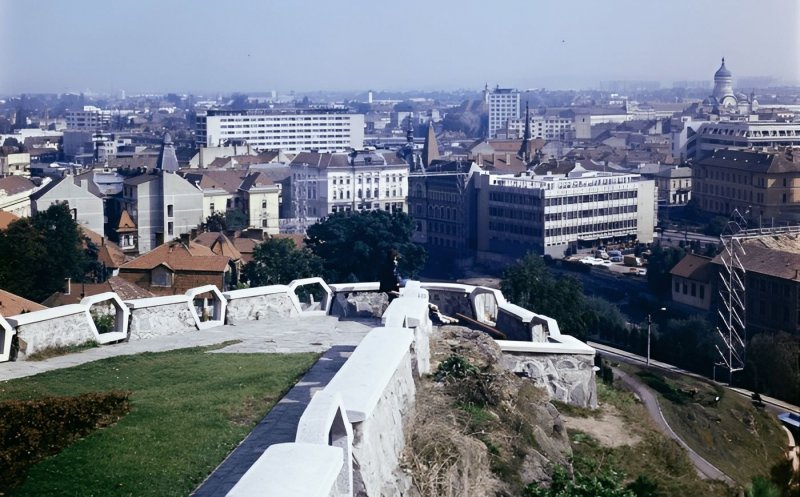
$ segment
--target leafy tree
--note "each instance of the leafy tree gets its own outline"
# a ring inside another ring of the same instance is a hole
[[[218,211],[213,213],[207,217],[204,224],[208,232],[224,232],[229,230],[238,231],[247,228],[249,223],[247,216],[243,211],[236,209],[227,209],[224,214]]]
[[[589,314],[580,282],[574,278],[566,276],[554,277],[541,258],[533,253],[528,253],[525,257],[505,269],[501,283],[501,290],[508,300],[520,306],[556,319],[561,330],[569,334],[582,338],[586,336],[589,322],[593,319]]]
[[[227,229],[237,231],[244,229],[248,227],[249,221],[246,214],[242,210],[236,209],[228,209],[225,214],[225,222]]]
[[[754,335],[748,345],[745,372],[745,380],[751,388],[792,403],[800,402],[800,365],[798,361],[800,354],[800,339],[785,332],[771,333],[764,332]]]
[[[609,301],[600,297],[587,297],[586,301],[588,320],[587,324],[591,332],[605,338],[613,338],[620,334],[626,327],[627,320],[616,305]]]
[[[357,213],[335,213],[308,228],[306,244],[313,253],[323,259],[326,275],[332,282],[359,281],[378,281],[380,269],[386,260],[389,250],[394,249],[400,254],[398,269],[404,277],[415,277],[424,264],[427,256],[423,247],[410,241],[415,225],[406,213],[391,213],[383,211],[368,211]]]
[[[296,279],[317,276],[322,276],[323,270],[322,260],[305,249],[297,249],[295,243],[290,239],[268,239],[255,248],[252,261],[247,264],[244,269],[245,278],[254,286],[259,286],[279,284],[287,284]]]
[[[66,204],[54,204],[45,211],[38,213],[31,218],[20,219],[10,224],[7,230],[0,232],[0,287],[31,300],[40,301],[64,287],[64,280],[69,277],[77,281],[81,281],[90,262],[82,246],[82,235]]]
[[[713,326],[708,320],[698,316],[693,316],[686,319],[670,319],[660,326],[653,325],[653,352],[659,359],[700,373],[707,374],[711,373],[712,366],[718,359],[715,343],[718,336]],[[658,318],[657,314],[653,314],[654,321]]]
[[[651,256],[648,259],[648,267],[647,271],[648,285],[653,292],[662,297],[668,297],[671,292],[671,280],[670,271],[687,253],[681,248],[669,247],[665,248],[660,245],[656,245],[653,249]]]
[[[725,217],[721,216],[713,216],[703,228],[703,234],[710,236],[719,236],[725,229],[729,220]]]
[[[227,227],[225,216],[220,212],[214,212],[206,218],[205,225],[207,231],[212,232],[222,232],[226,231]]]

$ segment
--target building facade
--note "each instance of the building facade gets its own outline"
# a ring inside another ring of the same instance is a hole
[[[67,112],[66,121],[67,129],[72,130],[84,130],[91,131],[108,129],[111,122],[111,111],[101,109],[95,106],[88,105],[79,110],[71,110]]]
[[[688,167],[676,167],[678,166],[656,173],[654,177],[658,194],[658,201],[660,205],[684,205],[691,199],[692,185],[692,170]]]
[[[173,173],[156,171],[124,179],[120,210],[128,213],[136,228],[136,237],[139,253],[145,253],[166,242],[188,233],[203,222],[203,194],[200,190],[183,178]]]
[[[409,212],[415,223],[415,229],[411,240],[426,246],[432,256],[437,255],[464,257],[471,255],[476,245],[474,224],[475,216],[474,189],[471,188],[470,182],[474,174],[480,171],[476,164],[470,161],[437,161],[422,170],[413,171],[409,176],[409,189],[408,200]]]
[[[498,130],[507,128],[509,119],[519,120],[520,116],[520,93],[518,90],[499,87],[488,93],[489,119],[488,138],[495,138]]]
[[[686,157],[701,159],[722,148],[740,150],[757,147],[783,147],[800,146],[800,122],[757,121],[743,120],[726,120],[728,121],[707,122],[700,125],[697,129],[696,134],[689,138],[686,144]]]
[[[31,195],[32,213],[42,212],[47,210],[52,205],[60,203],[66,203],[74,219],[79,226],[87,228],[99,234],[104,234],[104,205],[102,199],[90,191],[89,179],[85,177],[66,176],[52,181]]]
[[[707,157],[696,162],[693,168],[693,195],[697,200],[700,209],[718,215],[728,217],[735,208],[742,213],[748,213],[749,219],[764,226],[769,226],[777,222],[800,222],[800,149],[784,148],[767,152],[752,150],[717,150]]]
[[[569,247],[617,241],[637,240],[644,243],[652,242],[656,216],[655,186],[653,180],[644,180],[637,174],[588,171],[578,164],[566,176],[546,175],[506,175],[482,174],[476,178],[477,198],[477,251],[518,256],[530,251],[560,258]]]
[[[392,152],[382,153],[371,150],[348,153],[318,153],[314,152],[300,153],[290,163],[291,175],[289,191],[283,193],[285,209],[283,217],[295,219],[316,219],[332,213],[383,209],[392,212],[407,212],[407,204],[409,164]]]
[[[344,109],[320,109],[286,110],[256,109],[244,111],[222,110],[210,109],[203,115],[198,115],[196,132],[198,145],[202,147],[223,145],[229,142],[245,143],[257,150],[281,150],[287,153],[297,153],[305,151],[332,152],[344,152],[353,149],[362,149],[364,140],[364,114],[350,114]]]

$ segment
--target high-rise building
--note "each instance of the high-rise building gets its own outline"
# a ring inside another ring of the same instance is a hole
[[[199,146],[217,146],[236,142],[245,143],[258,150],[281,150],[288,153],[297,153],[305,151],[332,152],[341,152],[363,148],[364,136],[364,114],[350,114],[344,109],[284,109],[278,110],[268,109],[232,110],[210,109],[203,115],[197,115],[197,138]]]
[[[502,88],[498,87],[488,94],[489,112],[489,117],[488,138],[495,138],[497,131],[507,127],[509,119],[519,119],[520,115],[520,92],[514,89]]]

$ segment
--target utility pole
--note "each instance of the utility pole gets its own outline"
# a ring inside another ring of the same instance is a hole
[[[652,317],[651,313],[648,313],[648,324],[647,341],[646,364],[649,368],[651,357],[651,333]],[[659,309],[662,312],[667,310],[663,307]]]

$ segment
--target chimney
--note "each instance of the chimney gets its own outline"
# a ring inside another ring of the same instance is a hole
[[[180,236],[180,240],[182,244],[188,245],[190,240],[189,237],[190,236],[189,233],[181,233]]]

